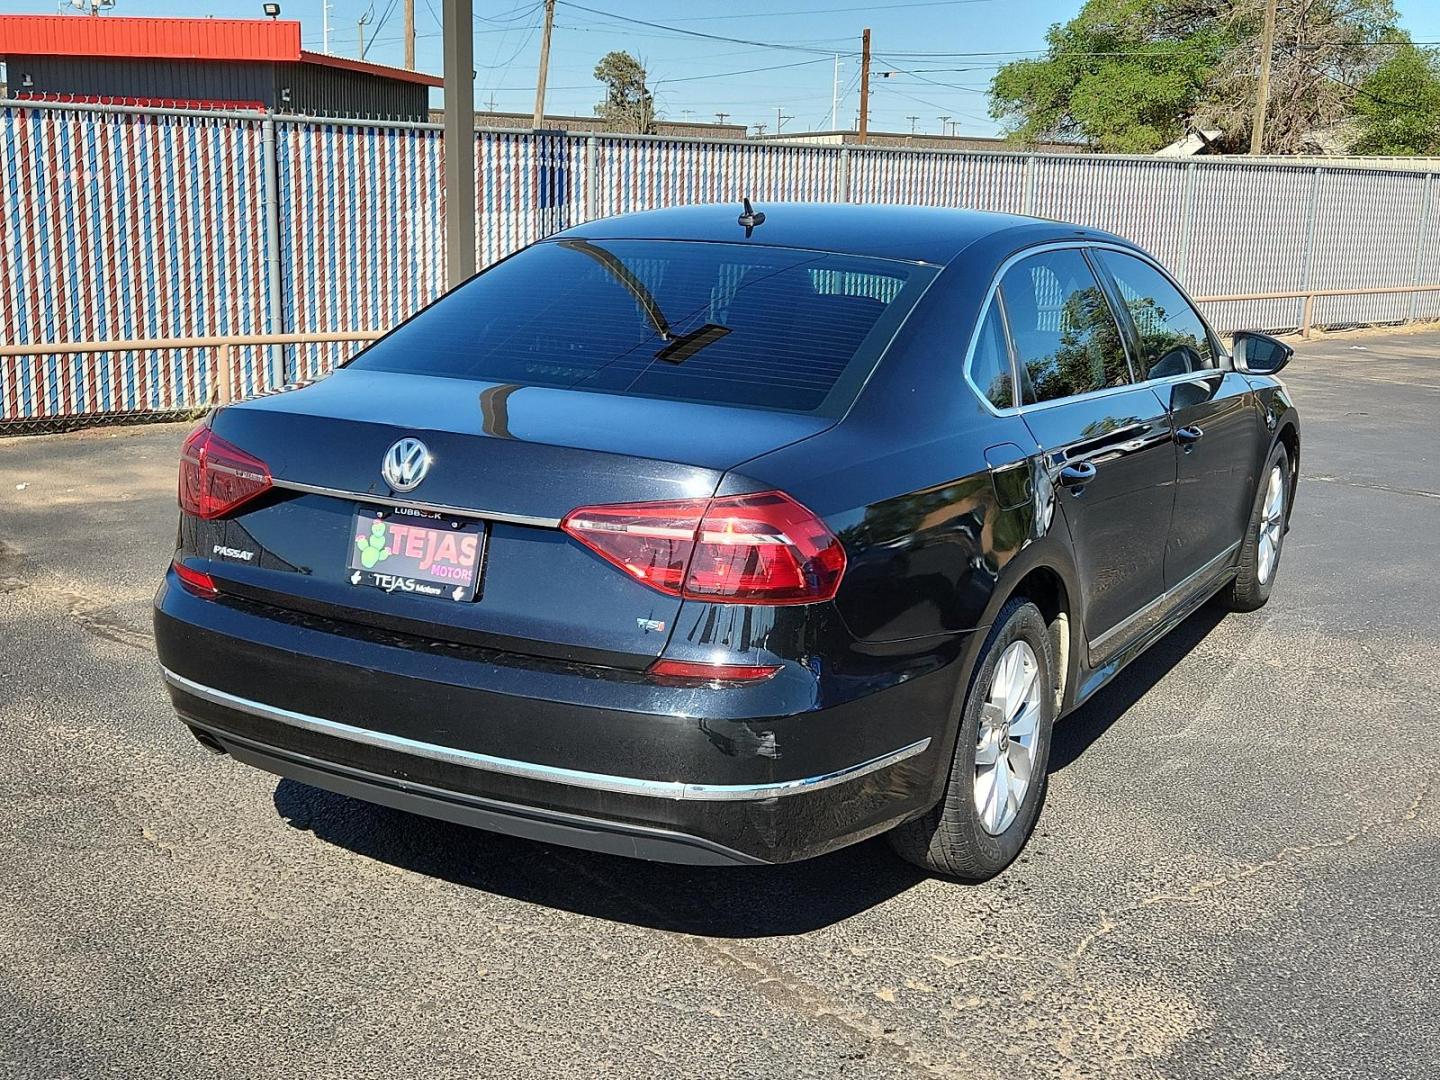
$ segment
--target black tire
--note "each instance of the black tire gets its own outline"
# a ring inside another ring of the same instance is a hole
[[[1242,542],[1236,576],[1220,594],[1220,602],[1231,612],[1249,612],[1259,609],[1268,601],[1278,568],[1288,522],[1291,491],[1291,474],[1287,451],[1282,444],[1277,444],[1272,451],[1261,474],[1245,536]],[[1278,466],[1280,473],[1283,504],[1281,508],[1282,523],[1274,543],[1274,553],[1269,573],[1261,580],[1261,549],[1260,524],[1264,516],[1270,477]]]
[[[1003,871],[1019,854],[1031,834],[1043,803],[1047,784],[1046,773],[1057,700],[1056,666],[1051,636],[1040,609],[1021,596],[1010,600],[997,615],[969,687],[957,705],[960,712],[959,730],[944,797],[926,815],[900,825],[887,836],[892,848],[903,858],[937,874],[970,882],[984,881]],[[975,798],[977,741],[980,735],[982,711],[988,700],[998,663],[1012,643],[1022,640],[1028,644],[1038,664],[1039,705],[1029,782],[1013,820],[996,836],[983,827]]]

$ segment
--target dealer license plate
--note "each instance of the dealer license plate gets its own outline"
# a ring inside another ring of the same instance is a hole
[[[448,517],[440,514],[403,508],[386,509],[363,507],[354,514],[347,565],[351,586],[378,588],[385,592],[417,594],[460,603],[473,600],[478,590],[485,539],[485,523]]]

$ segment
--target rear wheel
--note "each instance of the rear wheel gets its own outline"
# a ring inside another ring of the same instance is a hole
[[[888,838],[899,855],[935,873],[968,881],[983,881],[1002,871],[1019,854],[1034,827],[1044,797],[1052,727],[1056,705],[1055,664],[1051,639],[1044,617],[1032,603],[1017,597],[1000,610],[963,703],[956,747],[944,797],[927,815],[897,827]]]
[[[1288,456],[1284,445],[1277,445],[1272,451],[1260,484],[1242,547],[1236,576],[1222,595],[1223,602],[1231,611],[1242,612],[1257,610],[1268,601],[1277,569],[1287,522],[1290,475]]]

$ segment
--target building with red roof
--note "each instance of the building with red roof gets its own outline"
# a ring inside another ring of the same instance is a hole
[[[438,76],[304,50],[299,21],[274,19],[146,18],[51,15],[0,15],[0,59],[5,60],[9,96],[15,98],[195,108],[264,110],[297,115],[416,120],[428,119],[429,89],[444,85]]]

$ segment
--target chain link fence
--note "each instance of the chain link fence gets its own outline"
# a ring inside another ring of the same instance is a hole
[[[389,327],[441,293],[445,274],[443,139],[439,125],[323,121],[253,114],[0,102],[0,334],[0,431],[45,430],[85,422],[184,417],[212,403],[322,374],[348,354],[362,333]],[[1295,329],[1309,313],[1314,325],[1334,326],[1440,317],[1440,291],[1303,297],[1318,290],[1397,288],[1440,282],[1440,202],[1430,173],[1216,160],[918,150],[485,130],[476,131],[477,255],[482,266],[572,224],[631,210],[750,196],[761,204],[805,200],[942,205],[1038,215],[1111,230],[1154,251],[1198,297],[1290,293],[1205,304],[1217,328]],[[228,342],[289,334],[285,344]],[[178,349],[176,339],[226,342]],[[301,339],[354,332],[347,341]]]

